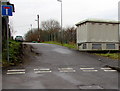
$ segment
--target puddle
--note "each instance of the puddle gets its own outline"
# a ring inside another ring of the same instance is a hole
[[[57,48],[53,50],[53,51],[63,54],[71,54],[72,52],[70,50],[61,48]]]

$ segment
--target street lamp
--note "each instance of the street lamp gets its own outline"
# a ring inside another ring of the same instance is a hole
[[[62,25],[62,0],[56,0],[61,3],[61,42],[63,45],[63,40],[62,42],[63,38],[63,34]]]

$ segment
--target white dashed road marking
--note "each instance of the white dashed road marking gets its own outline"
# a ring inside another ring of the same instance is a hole
[[[43,68],[39,69],[34,69],[34,70],[36,74],[43,73],[51,73],[52,71],[48,68]]]
[[[25,69],[16,69],[14,70],[8,70],[8,72],[15,72],[18,71],[16,72],[21,71],[25,71]]]
[[[72,68],[58,68],[59,72],[77,72]]]
[[[112,68],[102,68],[100,69],[106,70],[110,70]]]
[[[25,72],[7,72],[7,74],[25,74]]]
[[[5,73],[10,75],[11,73],[11,75],[14,74],[19,74],[17,75],[21,74],[25,74],[25,72],[26,74],[25,69],[10,69],[12,70],[7,70],[7,73]],[[34,69],[34,73],[38,74],[41,73],[50,73],[53,71],[49,68],[41,68],[37,69],[38,68]],[[75,72],[77,71],[72,68],[67,68],[69,67],[65,68],[58,68],[59,73],[60,72],[61,72],[65,73],[63,72],[67,73],[72,72],[70,73]],[[80,68],[80,70],[82,70],[84,72],[98,72],[98,70],[94,68],[90,67],[92,68],[86,68],[88,67],[84,68],[86,67],[82,68],[84,67]],[[105,72],[115,72],[118,70],[113,70],[110,68],[98,68],[104,71]]]
[[[102,69],[106,72],[115,72],[117,70],[113,70],[110,68],[100,68]]]
[[[86,69],[84,70],[92,69],[96,69],[94,68],[79,68],[82,70]]]
[[[99,71],[94,69],[96,68],[79,68],[84,72],[96,72]]]
[[[11,75],[14,74],[25,74],[25,69],[14,69],[12,70],[7,70],[7,74]]]
[[[81,71],[88,72],[97,72],[99,70],[83,70]]]
[[[36,71],[34,72],[38,74],[39,73],[49,73],[53,71]]]
[[[51,70],[48,68],[43,68],[39,69],[34,69],[34,71],[43,70]]]
[[[117,70],[103,70],[106,72],[115,72]]]

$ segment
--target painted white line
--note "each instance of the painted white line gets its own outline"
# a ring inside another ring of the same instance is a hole
[[[97,72],[99,70],[83,70],[81,71],[88,72]]]
[[[9,72],[13,72],[18,71],[16,72],[21,71],[25,71],[25,69],[16,69],[14,70],[6,70]]]
[[[60,70],[60,72],[77,72],[74,70]]]
[[[79,68],[83,70],[86,69],[86,70],[89,69],[96,69],[94,68]]]
[[[25,72],[9,72],[6,74],[25,74]]]
[[[112,69],[110,68],[102,68],[100,69],[107,70]]]
[[[37,71],[34,73],[51,73],[53,71]]]
[[[115,72],[117,70],[103,70],[106,72]]]
[[[34,71],[40,70],[38,69],[34,69]]]
[[[49,71],[51,69],[47,68],[43,68],[39,69],[34,69],[34,71],[42,70],[43,71],[47,71],[45,70]]]
[[[73,68],[58,68],[58,70],[73,70]]]
[[[77,72],[72,68],[58,68],[59,72]]]

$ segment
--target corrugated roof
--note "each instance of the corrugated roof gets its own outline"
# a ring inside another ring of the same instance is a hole
[[[97,19],[87,19],[85,20],[84,20],[74,25],[76,25],[77,26],[87,22],[91,22],[100,23],[116,23],[114,24],[119,23],[120,23],[120,21],[110,20]]]

